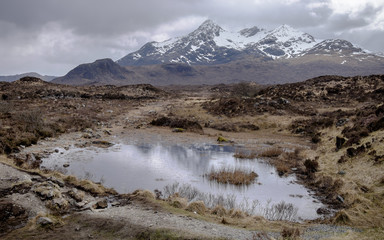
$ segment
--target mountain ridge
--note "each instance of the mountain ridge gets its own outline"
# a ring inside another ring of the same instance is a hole
[[[323,75],[331,75],[350,76],[380,74],[384,74],[384,57],[372,54],[345,40],[339,39],[331,39],[319,40],[308,34],[293,28],[288,25],[283,25],[270,31],[258,27],[246,28],[234,33],[227,31],[212,21],[208,19],[195,30],[184,36],[171,39],[161,42],[150,42],[145,44],[137,51],[129,54],[114,63],[111,59],[98,60],[93,63],[79,65],[63,77],[54,79],[53,82],[65,84],[84,85],[121,85],[147,83],[158,86],[165,85],[190,85],[247,82],[255,82],[261,84],[273,84],[297,82]]]
[[[206,20],[195,30],[185,36],[172,38],[162,42],[149,42],[137,51],[130,53],[115,62],[123,66],[136,66],[169,63],[184,63],[192,65],[212,65],[226,63],[238,60],[245,57],[254,57],[269,60],[293,58],[302,56],[306,54],[319,53],[321,47],[325,48],[331,43],[333,39],[329,39],[323,40],[315,38],[311,35],[284,24],[272,30],[267,30],[257,27],[246,28],[236,32],[231,32],[224,29],[211,20]],[[335,39],[334,45],[338,45],[341,40],[347,45],[353,54],[371,54],[364,50],[345,40]]]

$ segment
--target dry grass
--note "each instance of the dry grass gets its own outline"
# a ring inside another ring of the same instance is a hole
[[[275,147],[265,150],[258,155],[261,157],[275,158],[279,156],[283,153],[283,150],[279,148]]]
[[[247,172],[243,170],[237,169],[233,169],[223,168],[219,170],[212,169],[207,175],[206,173],[206,175],[210,181],[215,181],[219,183],[227,184],[240,185],[248,185],[254,183],[256,178],[258,177],[258,174],[252,171],[253,172]]]
[[[76,187],[92,194],[99,195],[117,194],[117,193],[114,189],[110,189],[105,187],[100,184],[97,184],[89,180],[80,180],[78,179],[74,176],[66,176],[64,179],[65,182],[72,185]]]
[[[191,212],[195,212],[201,215],[204,215],[207,211],[207,209],[203,201],[194,201],[196,202],[192,202],[187,206],[186,210]]]
[[[257,156],[258,155],[254,152],[246,152],[236,151],[234,155],[233,156],[234,158],[241,159],[255,159]]]
[[[353,158],[347,158],[344,163],[338,163],[339,159],[346,154],[346,148],[335,151],[336,136],[341,135],[341,129],[331,128],[322,130],[322,140],[317,149],[309,150],[304,150],[305,155],[313,159],[318,157],[319,166],[317,175],[328,176],[332,178],[334,182],[342,180],[343,184],[338,191],[338,194],[344,198],[344,202],[347,207],[344,211],[343,215],[349,218],[345,218],[339,215],[334,219],[337,222],[346,223],[353,226],[372,227],[377,227],[384,228],[384,222],[381,220],[384,215],[384,194],[383,196],[384,187],[380,182],[384,174],[384,164],[374,164],[373,157],[365,153]],[[371,143],[370,151],[375,150],[377,155],[384,155],[383,143],[384,139],[384,130],[371,133],[370,136],[361,139],[361,144]],[[341,171],[345,172],[344,176],[337,173]],[[366,188],[370,191],[365,192]]]

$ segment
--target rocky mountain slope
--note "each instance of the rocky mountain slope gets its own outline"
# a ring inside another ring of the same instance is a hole
[[[197,29],[186,36],[172,39],[162,42],[152,42],[145,44],[142,48],[135,52],[131,53],[116,62],[123,66],[130,66],[159,64],[166,63],[184,63],[194,65],[208,65],[226,63],[241,59],[248,57],[257,58],[266,60],[298,58],[310,54],[343,54],[347,56],[356,57],[362,55],[369,56],[369,53],[347,41],[338,39],[319,40],[308,34],[293,28],[287,25],[283,25],[275,29],[270,31],[256,27],[244,29],[238,32],[232,32],[225,30],[211,20],[207,20]]]

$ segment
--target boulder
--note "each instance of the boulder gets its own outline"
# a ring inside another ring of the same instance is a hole
[[[107,199],[102,199],[98,201],[93,205],[94,210],[95,209],[103,209],[108,207],[108,204]]]
[[[49,217],[39,217],[36,222],[38,224],[42,226],[50,225],[54,223],[53,222]]]

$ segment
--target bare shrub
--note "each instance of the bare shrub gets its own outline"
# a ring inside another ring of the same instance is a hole
[[[25,112],[20,112],[19,114],[15,116],[15,120],[21,123],[26,131],[28,132],[32,132],[36,131],[40,129],[44,126],[44,123],[40,112],[38,111],[23,111]]]
[[[317,172],[319,167],[319,162],[318,164],[317,160],[313,160],[307,159],[306,161],[305,159],[304,165],[306,168],[307,173],[310,174],[308,173],[313,173]]]
[[[295,207],[290,203],[286,203],[284,200],[276,204],[272,204],[270,207],[268,203],[264,210],[264,214],[263,212],[264,217],[268,219],[269,220],[284,220],[291,221],[295,219],[297,215],[298,209]]]

